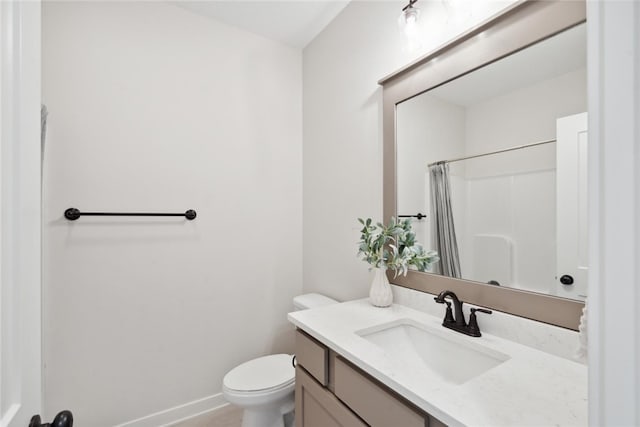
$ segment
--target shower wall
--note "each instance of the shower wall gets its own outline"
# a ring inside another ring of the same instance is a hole
[[[484,282],[490,280],[509,281],[514,287],[548,293],[554,288],[556,264],[556,226],[555,143],[460,162],[465,169],[457,174],[464,176],[466,185],[464,230],[460,235],[461,265],[465,277]],[[466,154],[482,153],[544,140],[556,139],[556,118],[586,111],[586,71],[581,69],[489,99],[466,108]],[[500,126],[487,126],[487,123],[500,123]],[[502,256],[508,250],[509,256]]]
[[[168,413],[149,418],[136,425],[161,425],[173,415],[187,415],[224,403],[220,394],[223,375],[239,362],[268,353],[293,351],[293,328],[285,319],[293,297],[302,291],[301,52],[163,2],[67,2],[43,1],[43,101],[50,110],[44,168],[44,306],[45,420],[61,409],[72,409],[78,426],[111,426],[172,408]],[[178,218],[83,218],[71,223],[61,216],[69,206],[88,211],[198,211],[194,222]]]

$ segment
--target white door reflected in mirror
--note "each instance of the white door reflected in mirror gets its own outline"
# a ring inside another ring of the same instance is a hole
[[[588,160],[587,137],[587,112],[559,119],[557,123],[557,168],[556,172],[557,188],[557,262],[556,283],[557,295],[573,299],[583,299],[587,297],[588,242],[587,203],[588,198],[587,181],[587,164]]]

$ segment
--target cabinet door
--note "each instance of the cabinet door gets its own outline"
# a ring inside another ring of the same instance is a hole
[[[378,427],[400,426],[405,427],[424,427],[428,425],[428,417],[414,409],[381,387],[340,357],[336,357],[335,364],[335,395],[371,426]]]
[[[328,386],[328,349],[323,345],[302,331],[298,330],[296,332],[295,344],[297,363],[301,364],[309,374],[317,380],[322,386]]]
[[[363,422],[345,406],[330,392],[319,384],[299,366],[296,369],[295,413],[296,427],[366,427],[367,425]]]

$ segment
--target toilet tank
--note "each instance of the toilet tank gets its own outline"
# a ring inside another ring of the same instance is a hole
[[[294,297],[293,302],[294,307],[296,311],[304,310],[329,305],[336,304],[339,302],[323,295],[316,293],[309,293]]]

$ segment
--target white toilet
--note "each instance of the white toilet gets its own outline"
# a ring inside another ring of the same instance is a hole
[[[295,371],[292,360],[293,356],[285,354],[277,354],[262,357],[248,361],[236,367],[227,373],[223,380],[223,394],[227,401],[244,409],[242,421],[242,427],[284,427],[285,416],[294,410]],[[311,293],[294,297],[293,303],[295,310],[303,310],[337,303],[338,302],[320,294]],[[290,423],[294,417],[287,417]]]

